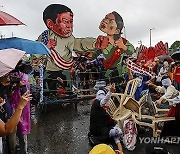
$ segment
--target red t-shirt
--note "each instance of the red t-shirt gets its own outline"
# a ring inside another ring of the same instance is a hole
[[[180,85],[180,67],[176,67],[175,69],[174,76],[174,80],[176,80]]]

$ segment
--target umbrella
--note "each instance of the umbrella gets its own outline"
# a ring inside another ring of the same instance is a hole
[[[26,25],[14,17],[9,14],[2,11],[0,11],[0,26],[13,25]]]
[[[167,60],[168,62],[172,62],[173,60],[171,56],[167,55],[160,55],[156,57],[161,61]]]
[[[175,52],[170,56],[175,60],[180,60],[180,51],[177,51]]]
[[[28,54],[50,54],[51,51],[41,42],[40,42],[26,39],[15,37],[10,38],[0,39],[0,50],[3,49],[13,48],[25,51]]]
[[[12,49],[8,49],[0,50],[0,77],[8,73],[14,69],[15,69],[15,67],[18,62],[23,56],[26,53],[23,51],[19,50],[11,48]]]

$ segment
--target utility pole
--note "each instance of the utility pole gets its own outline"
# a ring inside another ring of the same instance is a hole
[[[138,44],[142,45],[142,40],[140,40],[139,39]]]
[[[151,37],[152,33],[151,31],[155,29],[156,28],[150,28],[150,46],[151,48],[151,43],[152,35]]]

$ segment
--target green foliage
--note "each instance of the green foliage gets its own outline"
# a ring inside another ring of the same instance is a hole
[[[174,52],[178,50],[180,50],[180,41],[175,41],[171,46],[170,48],[172,49],[172,52]]]

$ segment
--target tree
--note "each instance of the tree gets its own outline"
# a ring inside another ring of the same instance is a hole
[[[170,49],[171,47],[172,52],[174,52],[178,50],[180,50],[180,41],[176,41],[171,45]]]

